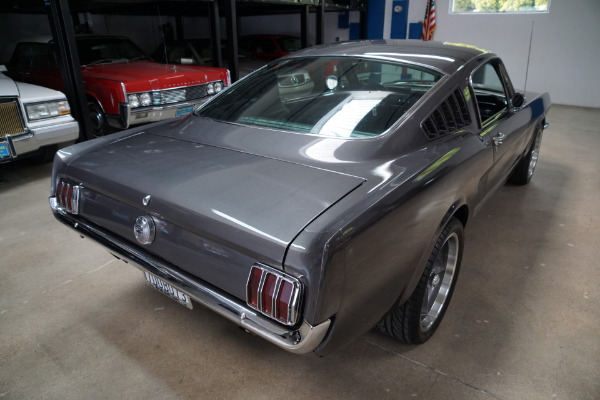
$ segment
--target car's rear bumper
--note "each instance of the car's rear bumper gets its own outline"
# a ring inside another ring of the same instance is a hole
[[[175,267],[88,222],[76,218],[59,210],[55,197],[50,197],[50,205],[56,218],[85,237],[92,239],[106,247],[112,255],[142,270],[147,271],[161,278],[177,289],[188,294],[192,299],[232,321],[244,329],[292,353],[308,353],[314,351],[323,340],[328,331],[331,321],[327,320],[315,326],[305,321],[296,330],[276,323],[260,314],[235,298]]]

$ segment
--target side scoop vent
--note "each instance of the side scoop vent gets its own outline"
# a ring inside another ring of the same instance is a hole
[[[461,91],[457,89],[449,96],[422,122],[421,126],[426,135],[429,140],[433,140],[448,134],[454,133],[470,125],[471,120],[465,99]]]

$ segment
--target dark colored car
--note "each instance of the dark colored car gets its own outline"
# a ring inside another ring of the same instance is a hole
[[[214,94],[229,84],[229,75],[226,69],[206,67],[164,65],[153,61],[128,38],[116,36],[79,35],[75,38],[87,97],[91,123],[94,136],[101,136],[109,132],[108,126],[121,129],[140,124],[172,118],[190,113],[209,96]],[[7,75],[18,81],[31,83],[59,90],[64,90],[62,81],[55,56],[53,39],[49,37],[24,40],[18,43],[11,59],[7,65]]]
[[[239,49],[241,54],[259,59],[274,60],[278,58],[301,49],[301,42],[300,38],[288,35],[250,35],[239,37]]]
[[[409,343],[423,343],[433,335],[447,309],[460,270],[465,228],[491,194],[508,180],[521,185],[531,180],[538,158],[546,114],[550,106],[550,95],[516,93],[500,59],[492,53],[450,44],[373,41],[319,47],[291,54],[240,80],[187,117],[68,147],[54,159],[50,205],[57,220],[107,247],[112,254],[141,269],[148,284],[190,308],[197,301],[248,330],[291,352],[325,354],[349,343],[373,327]],[[310,78],[311,87],[289,83]]]

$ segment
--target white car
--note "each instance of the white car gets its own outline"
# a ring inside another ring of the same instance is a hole
[[[0,163],[6,162],[25,154],[32,154],[39,151],[42,161],[51,160],[58,144],[76,140],[79,135],[79,125],[71,115],[69,103],[62,92],[39,86],[14,81],[1,72],[7,71],[4,66],[0,66]]]

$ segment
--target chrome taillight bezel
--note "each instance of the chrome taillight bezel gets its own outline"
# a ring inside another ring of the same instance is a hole
[[[296,325],[299,319],[300,313],[300,305],[302,298],[302,285],[298,280],[280,271],[259,263],[255,263],[252,267],[249,274],[246,287],[246,302],[248,306],[266,316],[278,322],[288,326]],[[266,297],[270,296],[270,303],[265,301],[264,295],[265,283],[275,277],[274,292]],[[284,294],[284,288],[289,289],[289,295],[287,299],[283,299],[287,306],[287,310],[283,310],[279,305],[279,296]],[[255,271],[260,271],[260,279],[255,293],[253,288],[252,281],[256,278]],[[256,298],[256,305],[251,299]]]
[[[79,214],[80,208],[80,200],[83,187],[80,185],[61,179],[57,183],[55,193],[56,202],[58,210],[67,213],[75,215]]]

